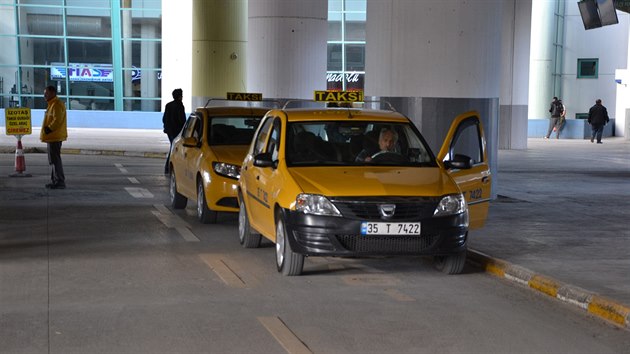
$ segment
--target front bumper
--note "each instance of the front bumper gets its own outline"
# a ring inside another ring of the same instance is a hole
[[[284,209],[285,225],[291,248],[294,252],[310,256],[348,256],[371,255],[444,255],[455,254],[466,250],[467,236],[466,215],[460,214],[452,216],[411,220],[403,220],[407,222],[421,222],[421,235],[417,236],[367,235],[361,235],[361,220],[356,220],[339,217],[310,215]],[[383,221],[381,220],[364,220],[368,221]]]

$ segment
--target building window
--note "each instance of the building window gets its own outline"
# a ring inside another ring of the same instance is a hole
[[[160,111],[161,93],[161,0],[126,1],[96,0],[0,0],[0,97],[0,108],[18,106],[39,109],[47,108],[42,92],[47,85],[57,86],[59,96],[70,110]]]
[[[578,59],[577,66],[578,64],[577,74],[577,78],[598,78],[598,59]]]
[[[366,0],[328,0],[328,55],[327,78],[327,90],[364,90],[365,65],[365,33],[366,11]]]

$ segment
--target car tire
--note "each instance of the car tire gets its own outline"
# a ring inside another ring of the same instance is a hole
[[[241,201],[239,211],[238,222],[239,241],[241,245],[245,248],[256,248],[260,247],[261,241],[261,235],[253,230],[250,224],[245,204]]]
[[[456,254],[444,256],[434,256],[434,265],[436,269],[446,274],[460,274],[463,270],[465,264],[466,258],[466,250]]]
[[[208,208],[205,196],[205,192],[204,187],[202,181],[198,181],[197,186],[197,216],[199,221],[204,224],[213,224],[217,222],[218,213]]]
[[[304,255],[293,252],[290,245],[282,217],[278,217],[276,224],[276,257],[277,269],[282,275],[289,276],[296,276],[302,273],[304,261]]]
[[[182,209],[186,207],[187,203],[187,198],[179,193],[178,193],[177,189],[177,185],[176,178],[174,170],[171,170],[170,176],[169,193],[171,205],[174,209]]]

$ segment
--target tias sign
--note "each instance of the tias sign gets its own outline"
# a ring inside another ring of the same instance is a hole
[[[90,64],[70,63],[67,68],[62,63],[53,63],[50,76],[52,80],[62,80],[68,77],[70,81],[97,82],[113,82],[113,69],[111,64]]]

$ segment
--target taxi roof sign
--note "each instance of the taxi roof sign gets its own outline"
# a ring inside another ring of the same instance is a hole
[[[364,95],[363,91],[319,91],[315,90],[314,93],[314,101],[337,102],[364,102]]]
[[[227,99],[229,100],[244,101],[262,101],[263,97],[262,93],[245,93],[231,92],[227,92]]]

